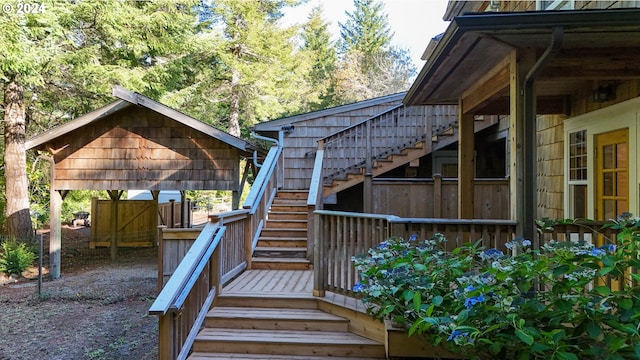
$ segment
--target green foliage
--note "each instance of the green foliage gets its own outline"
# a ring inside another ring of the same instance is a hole
[[[357,101],[400,92],[408,89],[417,71],[415,67],[411,62],[406,49],[396,48],[391,45],[392,34],[389,29],[388,18],[381,3],[375,0],[354,0],[355,11],[347,13],[347,20],[344,24],[340,23],[341,42],[340,46],[341,60],[333,75],[334,97],[343,103]]]
[[[410,333],[425,336],[432,344],[441,345],[474,359],[637,359],[640,346],[640,286],[640,276],[636,273],[640,266],[640,219],[624,214],[608,225],[620,231],[615,243],[598,247],[584,242],[563,242],[551,241],[538,250],[531,249],[529,240],[513,241],[507,244],[510,255],[496,249],[485,249],[475,244],[467,244],[452,251],[445,251],[446,240],[441,236],[419,242],[414,236],[408,241],[396,238],[389,239],[364,255],[354,258],[357,269],[361,271],[361,281],[353,289],[361,294],[373,317],[381,319],[388,316],[405,322]],[[615,279],[610,286],[605,286],[607,277]]]
[[[2,252],[0,255],[0,272],[8,274],[20,274],[28,267],[32,265],[36,258],[35,254],[26,243],[9,240],[10,241],[3,242],[1,246]]]

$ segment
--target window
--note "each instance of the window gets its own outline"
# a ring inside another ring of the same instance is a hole
[[[574,10],[574,0],[536,0],[536,10]]]
[[[586,130],[580,130],[569,134],[569,176],[568,180],[569,186],[570,208],[571,216],[575,218],[586,218],[588,209],[587,198],[587,134]]]

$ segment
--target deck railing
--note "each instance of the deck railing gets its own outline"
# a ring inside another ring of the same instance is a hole
[[[246,247],[245,251],[247,255],[247,264],[250,265],[251,259],[251,255],[257,244],[258,239],[267,218],[268,211],[277,193],[279,178],[282,171],[282,148],[278,145],[271,148],[266,157],[244,203],[243,208],[248,210],[248,218],[245,231]]]
[[[322,197],[323,193],[322,178],[324,155],[324,150],[320,149],[316,152],[314,164],[307,201],[307,257],[312,260],[313,256],[314,236],[314,228],[315,218],[314,211],[322,209]]]
[[[177,266],[174,271],[168,270],[172,274],[149,310],[149,314],[159,316],[159,360],[186,359],[195,338],[215,298],[221,291],[221,287],[248,267],[269,208],[277,191],[281,152],[281,147],[272,147],[265,159],[244,204],[243,209],[210,216],[208,222],[194,241],[188,239],[189,249],[181,259],[176,260]],[[162,241],[159,248],[161,260],[165,258]],[[161,279],[165,271],[164,263],[159,265]],[[176,229],[172,229],[173,238],[180,238]],[[185,232],[193,232],[193,229],[184,229]]]
[[[220,291],[222,274],[221,267],[221,248],[220,243],[224,235],[226,228],[216,223],[208,223],[193,244],[150,308],[149,314],[159,316],[159,359],[186,359],[194,340],[215,297]]]
[[[324,180],[328,181],[337,177],[341,177],[362,167],[366,166],[368,162],[384,158],[403,149],[411,147],[431,136],[432,132],[441,127],[454,125],[457,121],[457,107],[450,105],[440,105],[438,106],[397,106],[378,115],[328,136],[319,141],[319,146],[325,150],[324,173]]]
[[[355,296],[352,290],[354,285],[359,279],[351,260],[352,257],[366,252],[390,236],[407,238],[416,233],[421,239],[428,239],[436,233],[442,233],[449,240],[447,245],[452,248],[464,242],[482,240],[483,246],[500,248],[508,241],[513,239],[516,229],[516,222],[511,220],[447,219],[434,219],[402,218],[398,216],[315,210],[314,231],[314,296],[324,296],[325,290],[350,296]]]

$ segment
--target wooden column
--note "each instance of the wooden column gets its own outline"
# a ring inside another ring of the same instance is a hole
[[[442,174],[436,173],[432,176],[434,181],[433,190],[433,218],[442,218]]]
[[[112,261],[116,260],[117,256],[117,249],[118,227],[118,209],[119,201],[123,191],[117,190],[110,190],[108,192],[111,199],[110,226],[111,231],[110,242],[110,255]]]
[[[535,62],[535,53],[532,51],[527,51],[521,49],[512,51],[510,58],[510,116],[509,139],[509,169],[510,191],[510,204],[511,220],[517,220],[516,232],[516,236],[523,237],[524,212],[523,202],[525,194],[523,173],[524,175],[525,152],[523,147],[525,114],[524,97],[524,85],[526,74]]]
[[[51,163],[51,172],[52,174],[51,179],[50,202],[50,230],[49,253],[50,278],[53,280],[60,278],[61,268],[61,209],[63,200],[61,193],[53,188],[55,168],[53,161]]]
[[[367,121],[365,131],[366,146],[365,157],[366,155],[365,164],[365,169],[363,185],[363,212],[368,213],[372,213],[372,160],[373,152],[372,148],[371,129],[371,121]]]
[[[458,146],[458,217],[462,219],[474,219],[474,191],[475,161],[474,116],[464,112],[464,105],[461,99],[458,108],[459,113],[458,120],[459,137]]]

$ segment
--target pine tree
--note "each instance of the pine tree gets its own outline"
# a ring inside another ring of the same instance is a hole
[[[27,14],[7,13],[0,17],[0,54],[0,86],[4,92],[5,144],[4,161],[6,230],[9,235],[21,238],[31,237],[32,225],[29,212],[30,206],[26,168],[25,140],[27,132],[42,131],[103,104],[110,99],[111,86],[118,84],[140,91],[153,93],[155,87],[148,76],[154,66],[171,61],[170,55],[185,42],[185,36],[193,26],[195,17],[190,11],[195,4],[193,0],[176,1],[162,0],[151,2],[104,0],[106,1],[81,1],[69,3],[51,0],[42,1],[36,12]]]
[[[403,91],[409,87],[411,80],[416,74],[416,69],[409,59],[408,50],[394,47],[392,43],[393,34],[389,28],[388,17],[384,10],[383,4],[375,0],[354,0],[355,11],[347,13],[347,22],[339,23],[341,38],[340,46],[341,56],[341,62],[334,76],[334,83],[336,95],[343,102],[356,101]],[[361,87],[364,91],[353,92]]]
[[[193,116],[202,117],[216,126],[226,128],[232,135],[239,136],[254,123],[297,111],[305,100],[302,95],[308,93],[308,85],[304,78],[309,66],[298,53],[293,40],[297,31],[296,27],[282,28],[279,23],[284,7],[296,5],[298,1],[257,0],[253,1],[220,0],[211,3],[207,10],[212,23],[198,35],[197,57],[210,60],[195,66],[205,66],[200,74],[193,79],[194,83],[173,95],[165,97],[166,101],[181,108],[186,104],[198,103],[202,105],[191,108]],[[208,113],[199,113],[206,109]]]
[[[331,35],[327,29],[329,24],[323,19],[323,8],[320,6],[315,6],[312,10],[305,25],[303,27],[303,31],[302,38],[304,42],[303,46],[303,50],[311,59],[312,66],[311,70],[307,76],[309,82],[313,85],[313,89],[317,94],[317,101],[313,101],[308,105],[306,111],[318,110],[336,105],[333,101],[334,96],[331,81],[331,77],[336,67],[337,58],[337,54],[335,46],[331,39]]]

